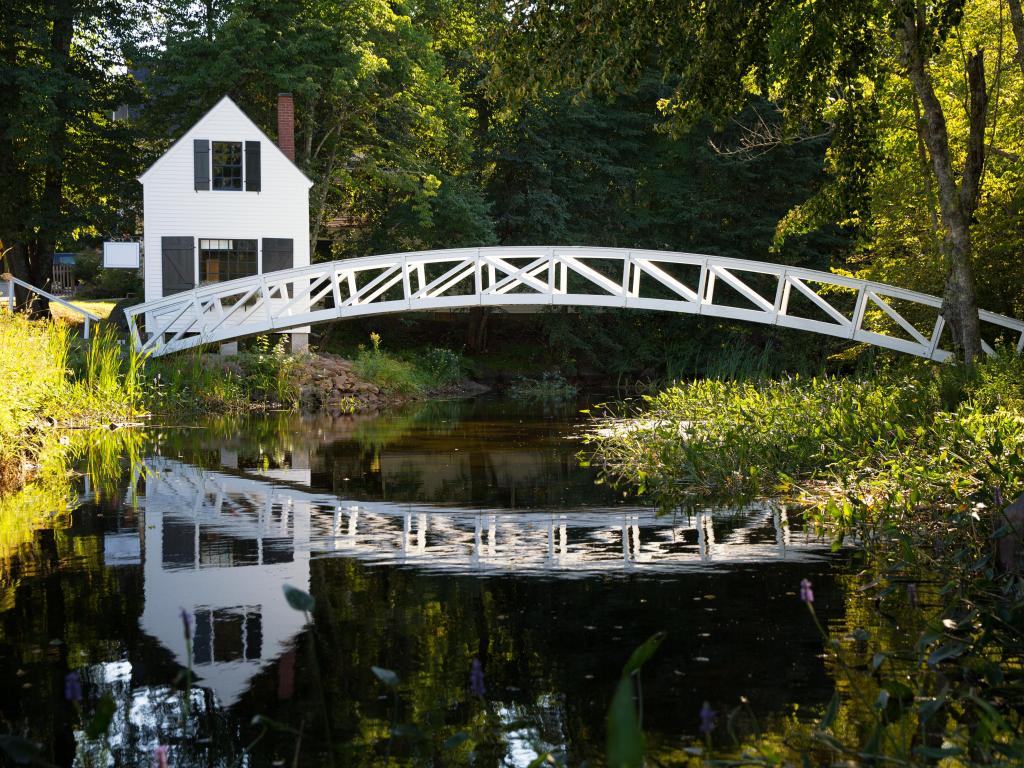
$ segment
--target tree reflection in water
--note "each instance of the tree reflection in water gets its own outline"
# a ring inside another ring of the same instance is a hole
[[[46,759],[63,766],[109,749],[118,765],[150,765],[155,746],[169,744],[171,765],[232,765],[261,730],[252,718],[274,723],[252,752],[251,765],[292,759],[299,729],[303,763],[320,763],[332,749],[339,765],[377,765],[388,750],[398,761],[525,765],[543,749],[564,753],[572,763],[601,760],[605,710],[626,656],[656,630],[670,635],[644,672],[645,722],[652,744],[675,747],[697,734],[701,701],[722,711],[746,695],[766,728],[784,727],[795,703],[810,711],[829,700],[834,682],[816,654],[821,644],[793,592],[802,577],[813,578],[825,619],[844,609],[834,561],[801,528],[799,516],[769,504],[663,519],[602,487],[573,458],[578,445],[567,441],[575,411],[532,420],[503,402],[439,403],[377,421],[282,416],[214,423],[205,429],[150,431],[146,444],[124,459],[111,452],[77,486],[82,504],[4,557],[0,658],[4,727],[44,742]],[[106,742],[88,740],[80,727],[105,693],[117,704]],[[309,591],[316,600],[312,631],[281,596],[284,583]],[[80,714],[63,696],[63,678],[71,669],[81,672],[84,696]],[[374,665],[394,670],[401,682],[393,700],[370,669]],[[193,658],[186,657],[179,609],[194,620]],[[475,659],[486,676],[486,697],[473,696],[469,680]],[[187,694],[174,683],[190,662],[198,682]]]

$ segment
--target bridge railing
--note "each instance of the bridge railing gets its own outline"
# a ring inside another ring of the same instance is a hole
[[[948,359],[952,353],[941,346],[944,328],[940,298],[892,286],[809,269],[725,257],[634,249],[522,246],[457,249],[394,254],[335,261],[212,284],[126,309],[126,314],[137,349],[157,356],[206,344],[362,315],[482,306],[571,306],[618,307],[679,312],[789,327],[871,344],[939,361]],[[1018,350],[1024,349],[1024,322],[983,310],[979,317],[989,330],[1011,335]],[[992,346],[984,341],[985,352],[992,353]]]
[[[73,312],[82,316],[84,321],[84,328],[83,337],[89,340],[91,331],[91,324],[99,322],[101,318],[90,312],[74,305],[66,300],[13,276],[9,273],[0,274],[0,281],[7,283],[6,300],[10,312],[14,313],[16,301],[15,286],[20,286],[31,294],[35,294],[45,298],[51,302],[56,303]]]

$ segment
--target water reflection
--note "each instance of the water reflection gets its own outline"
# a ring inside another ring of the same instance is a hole
[[[7,610],[0,606],[0,669],[2,729],[32,732],[52,746],[47,759],[63,766],[73,760],[148,766],[154,745],[171,744],[173,764],[232,765],[257,732],[249,725],[255,713],[304,729],[303,760],[315,765],[332,751],[351,765],[377,765],[388,749],[407,762],[471,763],[468,753],[448,754],[443,742],[460,731],[490,735],[475,745],[476,763],[525,765],[545,749],[600,762],[605,708],[622,664],[634,647],[656,630],[671,632],[644,684],[651,743],[677,744],[696,729],[695,712],[705,698],[719,708],[748,695],[767,722],[786,717],[791,702],[812,708],[828,700],[832,683],[813,650],[815,635],[791,590],[804,575],[815,579],[824,618],[842,606],[826,544],[810,537],[798,515],[779,505],[757,504],[662,518],[600,485],[573,458],[578,446],[567,440],[574,412],[532,420],[501,402],[441,404],[376,420],[279,417],[213,422],[204,429],[157,430],[132,461],[116,460],[101,482],[79,487],[82,502],[68,523],[39,532],[33,558],[11,559]],[[85,738],[79,717],[61,694],[60,680],[72,669],[85,679],[86,715],[108,693],[117,705],[108,745]],[[402,682],[398,715],[424,733],[387,745],[393,707],[369,669],[374,664],[396,670]],[[295,736],[276,731],[265,738],[250,764],[291,761]],[[317,600],[314,635],[282,596],[284,583],[309,591]],[[488,678],[485,702],[469,694],[469,669],[478,658]],[[173,681],[190,665],[199,684],[185,699]],[[180,609],[193,624],[191,655],[186,652]]]

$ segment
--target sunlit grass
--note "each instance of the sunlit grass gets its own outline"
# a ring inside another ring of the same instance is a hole
[[[69,303],[97,316],[102,320],[108,319],[117,301],[112,299],[110,300],[73,300]],[[84,325],[84,316],[53,301],[50,306],[52,317],[73,326]]]
[[[141,384],[141,359],[130,349],[121,345],[114,329],[100,326],[90,342],[76,338],[63,322],[53,320],[31,321],[20,315],[1,313],[0,318],[0,369],[5,383],[0,390],[0,467],[6,467],[9,483],[11,466],[38,452],[46,440],[47,430],[41,421],[73,423],[80,426],[131,420],[144,411]]]

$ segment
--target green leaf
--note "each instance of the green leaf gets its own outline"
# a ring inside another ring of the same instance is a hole
[[[399,683],[399,679],[396,673],[391,670],[375,666],[370,666],[373,673],[382,683],[391,688],[396,688]]]
[[[840,704],[840,697],[838,691],[835,691],[832,697],[828,707],[819,725],[819,730],[826,730],[831,727],[837,716]]]
[[[956,642],[950,642],[942,645],[930,654],[927,661],[929,666],[935,666],[943,661],[956,658],[963,654],[965,647],[962,643]]]
[[[657,650],[665,638],[667,634],[664,630],[653,635],[649,638],[637,648],[633,652],[623,669],[623,676],[628,676],[639,670],[643,665]]]
[[[607,720],[607,730],[606,761],[609,768],[639,768],[643,764],[644,740],[634,699],[634,685],[631,677],[625,674],[619,682],[608,711]]]
[[[109,694],[104,694],[97,703],[96,710],[92,718],[85,728],[86,734],[90,739],[97,739],[106,734],[116,712],[116,705],[113,697]]]
[[[282,587],[285,597],[290,607],[298,611],[309,613],[313,612],[315,604],[315,600],[309,593],[285,583]]]

